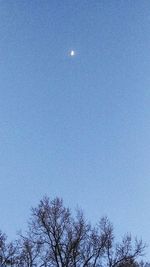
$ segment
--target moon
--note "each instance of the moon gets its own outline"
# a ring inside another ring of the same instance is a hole
[[[72,50],[70,52],[70,56],[73,57],[74,57],[76,53],[74,52],[76,51]]]

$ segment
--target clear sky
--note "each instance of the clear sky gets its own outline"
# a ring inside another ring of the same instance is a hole
[[[58,196],[63,198],[66,205],[74,209],[77,205],[83,208],[87,217],[94,223],[103,215],[107,215],[114,224],[117,234],[122,235],[126,232],[130,232],[150,243],[150,94],[150,1],[142,0],[95,0],[91,1],[85,0],[28,0],[0,0],[0,215],[0,229],[8,234],[9,238],[14,238],[16,231],[25,226],[30,214],[30,207],[36,205],[44,194],[53,197]],[[68,52],[73,49],[76,53],[75,57],[70,57]]]

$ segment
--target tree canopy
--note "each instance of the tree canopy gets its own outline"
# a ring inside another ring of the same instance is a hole
[[[135,267],[140,266],[139,261],[139,257],[143,255],[145,247],[144,243],[136,238],[132,239],[131,235],[127,234],[122,238],[121,242],[116,242],[114,232],[113,226],[107,217],[102,217],[95,226],[88,222],[87,221],[82,211],[78,210],[74,217],[69,208],[66,208],[63,203],[62,199],[58,198],[51,200],[47,197],[45,197],[40,201],[38,207],[32,208],[31,215],[26,232],[27,233],[18,237],[17,241],[7,244],[6,236],[0,232],[0,266],[29,267]]]

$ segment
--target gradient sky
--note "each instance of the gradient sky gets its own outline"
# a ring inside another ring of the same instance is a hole
[[[0,0],[0,215],[0,229],[8,234],[9,238],[14,238],[17,230],[24,229],[30,214],[30,207],[36,205],[45,193],[52,198],[58,196],[63,198],[65,204],[73,209],[77,206],[82,207],[87,217],[94,223],[103,215],[107,215],[113,223],[118,237],[129,231],[150,243],[150,94],[150,1],[140,0],[95,0],[91,1],[85,0]],[[76,57],[69,57],[68,53],[73,48],[76,52]]]

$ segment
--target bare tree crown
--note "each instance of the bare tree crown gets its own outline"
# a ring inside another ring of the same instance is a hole
[[[113,227],[107,217],[102,217],[97,225],[93,227],[85,218],[83,212],[79,211],[73,217],[70,209],[64,206],[62,199],[56,198],[51,201],[48,197],[44,197],[36,208],[32,208],[32,212],[28,227],[27,233],[24,236],[20,235],[19,239],[14,243],[6,244],[6,236],[0,232],[0,266],[29,267],[136,267],[140,265],[137,262],[138,257],[142,255],[144,250],[145,246],[141,240],[134,239],[132,243],[131,235],[126,235],[120,243],[116,243],[115,240]]]

